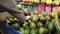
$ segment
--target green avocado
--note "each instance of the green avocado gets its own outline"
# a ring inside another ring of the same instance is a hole
[[[33,22],[37,22],[39,18],[39,16],[38,15],[34,15],[32,20]]]
[[[55,18],[56,15],[55,14],[51,12],[50,15],[51,18]]]
[[[18,30],[24,34],[25,31],[23,27],[22,27]]]
[[[36,29],[36,24],[33,22],[30,23],[30,28],[34,29],[35,27]]]
[[[18,30],[20,27],[18,23],[16,23],[12,24],[13,27]]]
[[[39,30],[39,34],[47,34],[48,30],[46,28],[42,27],[40,27]]]
[[[30,34],[37,34],[35,29],[31,29],[30,32]]]
[[[25,30],[24,34],[29,34],[30,30],[28,26]]]

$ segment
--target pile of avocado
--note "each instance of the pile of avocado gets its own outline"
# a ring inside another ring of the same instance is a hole
[[[10,23],[9,24],[15,28],[17,30],[18,30],[24,34],[55,34],[56,32],[56,30],[54,26],[55,21],[55,17],[56,15],[55,14],[51,12],[49,16],[46,12],[40,13],[42,14],[35,12],[37,13],[32,12],[31,14],[24,15],[28,18],[26,18],[26,22],[24,23],[19,24],[17,19],[10,15],[9,18]]]

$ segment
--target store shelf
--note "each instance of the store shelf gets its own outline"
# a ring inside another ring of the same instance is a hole
[[[33,4],[29,2],[20,2],[20,4],[24,4],[31,5],[35,5],[37,4]]]

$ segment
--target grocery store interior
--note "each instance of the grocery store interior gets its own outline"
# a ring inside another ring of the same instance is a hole
[[[0,0],[0,34],[60,34],[60,0]]]

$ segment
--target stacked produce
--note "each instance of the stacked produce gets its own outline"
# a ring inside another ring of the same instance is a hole
[[[59,5],[60,4],[60,0],[23,0],[23,2],[28,2],[35,3],[39,4],[37,3],[41,3],[45,4],[46,3],[48,5]]]
[[[57,26],[54,25],[56,24],[55,21],[56,23],[55,19],[56,15],[52,12],[51,11],[49,15],[44,11],[43,13],[39,13],[39,11],[30,12],[27,8],[27,11],[25,8],[24,12],[23,12],[26,17],[26,21],[27,22],[23,23],[20,24],[16,22],[19,22],[17,19],[12,16],[9,16],[9,19],[10,23],[8,23],[14,27],[14,28],[18,30],[24,34],[53,34],[57,33],[57,29],[59,28],[56,29]]]

